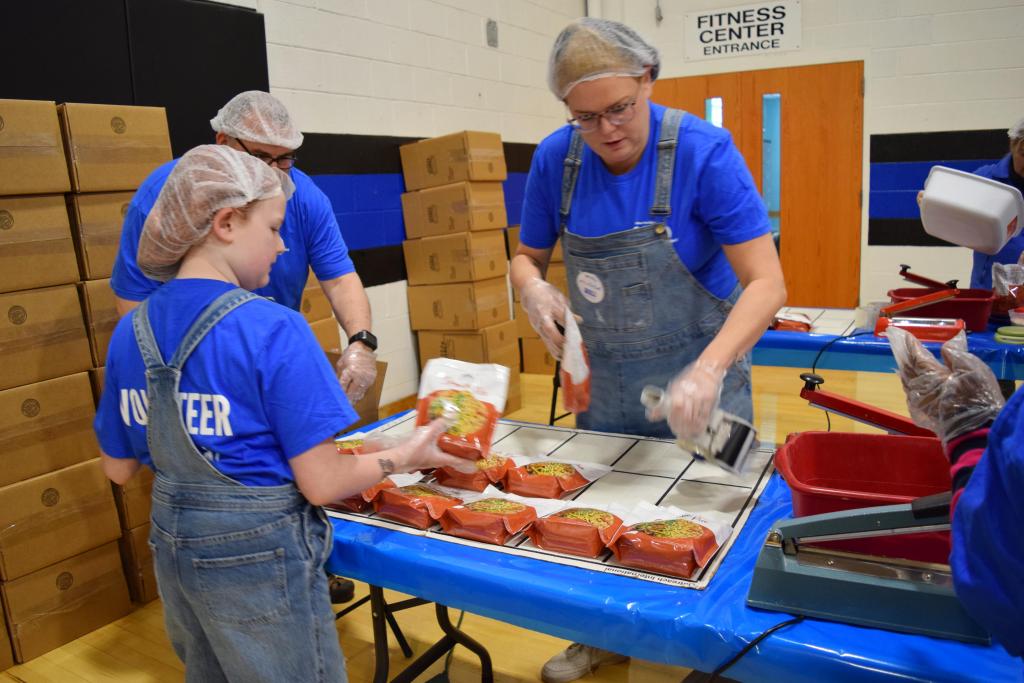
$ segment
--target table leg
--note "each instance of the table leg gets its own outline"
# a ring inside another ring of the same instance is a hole
[[[387,634],[387,609],[382,588],[370,585],[370,596],[375,656],[375,665],[373,683],[387,683],[389,670],[389,660]]]

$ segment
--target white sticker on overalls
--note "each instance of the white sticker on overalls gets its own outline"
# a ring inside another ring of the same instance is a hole
[[[576,284],[578,289],[585,299],[590,302],[596,304],[601,302],[605,296],[605,289],[603,283],[597,275],[589,272],[579,272],[576,278]]]

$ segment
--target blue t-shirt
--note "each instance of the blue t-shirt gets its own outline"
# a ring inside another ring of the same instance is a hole
[[[179,389],[184,423],[200,453],[211,453],[210,462],[222,473],[248,486],[273,486],[295,481],[288,461],[338,433],[358,419],[308,325],[298,313],[262,298],[243,304],[223,318],[198,345],[184,365]],[[134,336],[131,320],[137,310],[121,319],[110,342],[104,387],[94,426],[103,452],[115,458],[135,458],[153,467],[146,441],[146,391],[145,366]],[[169,361],[189,327],[215,298],[234,287],[226,282],[202,279],[174,279],[149,296],[149,315],[155,338],[165,362]]]
[[[708,291],[721,298],[728,297],[738,282],[721,246],[745,242],[771,232],[767,212],[744,161],[732,141],[730,133],[687,113],[681,121],[671,196],[671,214],[667,220],[677,253],[685,266]],[[666,107],[651,103],[650,130],[647,146],[638,164],[624,175],[614,175],[588,146],[583,145],[583,157],[569,215],[568,231],[582,236],[593,237],[622,231],[661,220],[649,212],[653,203],[658,139]],[[572,132],[571,126],[564,126],[543,140],[534,153],[525,193],[520,238],[524,245],[542,250],[554,245],[559,235],[562,174]]]
[[[1017,391],[1008,401],[991,428],[986,449],[962,492],[955,510],[952,527],[953,547],[950,561],[953,571],[955,592],[969,613],[1014,656],[1024,656],[1024,537],[1024,500],[1021,493],[1024,489],[1024,391]]]
[[[1024,249],[1024,227],[1021,232],[1005,244],[1001,250],[994,255],[985,254],[975,251],[973,255],[973,264],[970,288],[992,289],[992,264],[997,263],[1010,264],[1017,263],[1020,256]],[[1011,155],[1009,153],[998,162],[978,168],[973,174],[995,180],[1014,187],[1024,192],[1024,185],[1021,178],[1013,171]]]
[[[259,295],[270,298],[294,310],[298,310],[311,266],[319,281],[333,279],[355,271],[329,200],[307,175],[293,167],[289,173],[295,185],[295,192],[287,204],[285,217],[280,233],[288,251],[278,257],[271,269],[269,285],[253,291]],[[162,283],[144,276],[136,262],[139,241],[145,221],[177,160],[172,160],[154,170],[138,189],[130,203],[123,225],[119,251],[112,271],[111,288],[120,298],[132,301],[142,301]]]

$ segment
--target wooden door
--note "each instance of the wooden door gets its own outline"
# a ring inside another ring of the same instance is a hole
[[[653,100],[703,116],[706,98],[721,97],[723,102],[723,127],[729,129],[759,188],[762,188],[762,97],[768,93],[781,94],[781,233],[780,254],[788,291],[788,306],[853,308],[858,304],[860,267],[863,124],[863,62],[842,63],[773,69],[657,80]]]

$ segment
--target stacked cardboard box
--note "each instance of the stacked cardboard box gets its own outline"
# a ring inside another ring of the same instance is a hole
[[[514,292],[514,316],[522,350],[522,372],[553,375],[555,365],[554,359],[549,353],[530,323],[519,299],[518,292]],[[545,278],[568,296],[568,287],[566,271],[561,244],[556,242]],[[511,226],[506,231],[507,244],[510,257],[514,256],[519,246],[519,238],[520,226]]]
[[[409,285],[408,296],[411,328],[418,332],[420,366],[432,357],[448,357],[470,362],[503,364],[512,370],[505,413],[520,409],[521,401],[517,339],[509,305],[508,282],[508,258],[503,230],[508,224],[501,182],[507,175],[501,138],[495,133],[466,131],[405,145],[400,149],[407,192],[401,197],[407,239],[402,243]]]
[[[94,365],[90,337],[76,285],[80,278],[74,235],[65,195],[73,186],[57,108],[53,102],[0,100],[0,192],[0,277],[0,588],[3,598],[5,626],[0,633],[11,638],[0,643],[0,665],[7,663],[7,651],[22,663],[125,614],[129,608],[128,594],[116,550],[120,530],[110,486],[102,471],[92,426],[95,410],[88,372]]]

